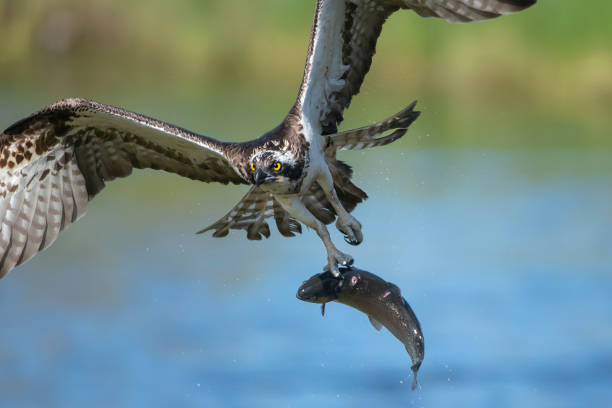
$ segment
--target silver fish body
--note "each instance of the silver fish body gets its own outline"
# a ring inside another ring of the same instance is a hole
[[[379,331],[383,325],[399,340],[403,343],[412,360],[413,383],[412,388],[417,388],[417,374],[424,357],[424,339],[419,321],[407,301],[402,297],[400,289],[392,283],[386,281],[375,274],[352,267],[340,268],[341,278],[335,278],[328,272],[315,275],[303,283],[298,290],[297,298],[304,301],[322,304],[322,314],[326,303],[334,301],[350,306],[366,314],[375,328]]]

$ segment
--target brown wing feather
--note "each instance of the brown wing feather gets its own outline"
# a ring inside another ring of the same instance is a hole
[[[406,108],[394,115],[386,119],[371,125],[360,128],[342,132],[329,136],[330,142],[326,149],[326,154],[331,158],[335,157],[335,153],[340,150],[356,150],[385,145],[391,143],[400,138],[405,134],[410,124],[420,116],[420,111],[415,111],[416,101]],[[393,130],[393,132],[387,135],[382,134]]]
[[[225,152],[231,146],[148,117],[109,106],[81,99],[68,99],[50,106],[11,126],[0,135],[0,277],[50,245],[64,227],[84,214],[88,201],[103,189],[106,181],[129,175],[134,167],[160,169],[205,182],[246,184]]]
[[[460,23],[483,20],[498,17],[502,15],[518,12],[535,4],[537,0],[396,0],[395,2],[404,4],[403,8],[411,8],[420,15],[426,17],[439,17],[453,23]]]
[[[343,112],[349,105],[353,96],[358,93],[365,76],[369,70],[383,24],[392,13],[400,9],[412,9],[421,16],[442,18],[450,22],[468,22],[488,19],[519,11],[535,4],[537,0],[335,0],[318,0],[316,10],[303,80],[293,112],[305,118],[315,130],[319,131],[324,135],[335,133],[338,125],[343,119]]]

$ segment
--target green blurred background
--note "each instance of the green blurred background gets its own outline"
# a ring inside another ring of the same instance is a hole
[[[256,137],[280,121],[294,100],[301,77],[313,10],[313,1],[258,0],[178,1],[4,0],[0,1],[0,89],[12,115],[2,114],[9,121],[63,97],[82,96],[153,115],[211,135],[235,140]],[[490,23],[452,25],[436,20],[420,18],[409,12],[396,13],[384,28],[372,70],[347,116],[347,127],[377,120],[399,110],[415,98],[426,112],[416,125],[431,145],[474,145],[506,148],[579,147],[594,148],[611,145],[612,71],[611,23],[612,3],[604,0],[589,1],[557,0],[541,2],[526,12]]]

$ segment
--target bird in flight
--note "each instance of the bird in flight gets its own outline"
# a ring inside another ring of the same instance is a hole
[[[363,239],[360,223],[349,213],[368,196],[351,181],[352,168],[335,157],[338,150],[356,150],[389,144],[405,134],[409,125],[419,116],[414,103],[390,118],[362,128],[339,132],[338,127],[353,96],[357,94],[370,67],[382,26],[389,16],[398,10],[409,9],[424,17],[437,17],[456,23],[484,20],[519,11],[533,5],[537,0],[317,0],[315,14],[302,83],[295,103],[280,125],[256,139],[239,143],[222,142],[143,115],[84,99],[66,99],[53,104],[10,126],[0,136],[0,278],[53,243],[61,230],[84,214],[89,201],[104,188],[105,182],[131,174],[133,168],[147,168],[163,170],[204,182],[247,184],[252,186],[245,196],[220,220],[199,232],[213,231],[213,237],[224,237],[232,229],[246,229],[247,239],[258,240],[271,234],[267,219],[273,217],[279,232],[288,237],[301,232],[301,223],[312,228],[322,240],[327,253],[326,270],[339,277],[338,265],[352,265],[353,257],[336,249],[326,226],[334,222],[349,244],[358,245]]]

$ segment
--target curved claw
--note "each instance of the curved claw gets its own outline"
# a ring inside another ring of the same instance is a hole
[[[354,246],[360,244],[363,240],[363,236],[361,230],[361,225],[355,218],[350,215],[343,218],[339,218],[336,224],[337,229],[344,234],[344,240],[349,244]]]
[[[328,264],[323,267],[323,273],[325,273],[330,272],[335,278],[339,278],[341,275],[340,273],[337,265],[332,265]]]
[[[350,245],[355,246],[359,245],[361,243],[356,239],[354,238],[352,239],[347,235],[344,236],[344,241]]]

